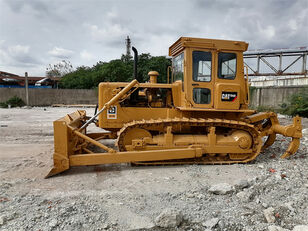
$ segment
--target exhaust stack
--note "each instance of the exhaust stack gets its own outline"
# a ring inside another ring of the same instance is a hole
[[[134,47],[132,47],[132,49],[134,53],[134,78],[139,82],[141,82],[140,78],[139,80],[138,77],[137,67],[138,61],[138,52],[136,48]]]

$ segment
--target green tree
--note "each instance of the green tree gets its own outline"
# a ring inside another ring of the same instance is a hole
[[[74,71],[65,75],[61,78],[59,87],[61,88],[80,89],[86,89],[93,88],[94,83],[93,76],[93,72],[91,68],[90,67],[82,66],[80,67],[79,67]]]
[[[166,58],[167,57],[161,56],[156,56],[158,57],[153,57],[150,59],[149,68],[149,69],[153,70],[158,71],[160,75],[158,77],[158,82],[165,83],[167,83],[167,70],[168,66],[171,66],[171,60]]]
[[[139,56],[138,65],[138,76],[145,82],[149,80],[148,73],[150,71],[158,71],[159,75],[158,78],[158,82],[162,83],[166,83],[167,81],[167,69],[171,64],[171,60],[166,58],[165,56],[159,56],[153,57],[149,54],[142,54]]]
[[[131,56],[122,55],[121,59],[116,59],[109,62],[100,62],[96,63],[93,67],[87,67],[83,66],[79,67],[75,70],[63,76],[60,81],[60,88],[96,88],[100,82],[126,82],[130,81],[134,78],[133,73],[133,61]],[[170,60],[163,56],[153,57],[149,54],[140,54],[138,60],[138,77],[144,82],[149,81],[148,72],[154,70],[159,72],[158,82],[166,82],[167,76],[167,67],[171,64]]]

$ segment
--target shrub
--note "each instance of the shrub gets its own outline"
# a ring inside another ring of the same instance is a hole
[[[282,113],[285,114],[292,116],[294,116],[298,115],[304,117],[308,117],[308,88],[304,88],[304,90],[298,93],[291,95],[287,103],[282,103],[284,104],[280,105],[282,109]]]
[[[12,107],[20,107],[25,105],[25,104],[22,99],[16,96],[14,96],[12,97],[5,102],[1,102],[0,105],[0,107],[4,108],[8,108],[9,104]]]

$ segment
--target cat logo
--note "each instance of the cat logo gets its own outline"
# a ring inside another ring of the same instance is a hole
[[[117,106],[110,106],[110,107],[107,111],[107,119],[117,119]]]
[[[237,99],[237,92],[222,92],[221,99],[222,101],[226,101],[233,102]]]

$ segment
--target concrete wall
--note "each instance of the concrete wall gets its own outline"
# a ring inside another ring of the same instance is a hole
[[[43,106],[55,104],[97,104],[98,100],[97,97],[97,93],[95,90],[81,89],[29,89],[29,101],[31,106]],[[308,86],[283,86],[285,87],[277,86],[272,86],[270,87],[259,87],[255,88],[251,91],[250,102],[251,106],[255,107],[262,106],[268,106],[276,108],[279,108],[279,105],[287,101],[288,97],[293,94],[304,90],[308,91]],[[0,102],[4,102],[15,95],[23,99],[24,102],[26,102],[25,95],[25,88],[0,88]]]
[[[308,85],[308,75],[290,75],[288,76],[254,76],[249,78],[249,82],[251,85],[252,86],[258,87],[277,86],[299,86]]]
[[[263,106],[271,107],[279,109],[281,104],[283,103],[287,103],[289,98],[292,94],[301,92],[302,91],[308,91],[308,86],[282,86],[284,87],[278,86],[273,86],[269,87],[261,87],[253,88],[251,91],[250,101],[250,105],[254,107]]]
[[[31,106],[43,106],[55,104],[67,104],[65,105],[74,104],[97,104],[98,101],[97,96],[97,91],[89,89],[29,89],[29,102]],[[0,88],[0,102],[5,102],[10,98],[14,96],[18,96],[26,103],[25,92],[25,88]]]

